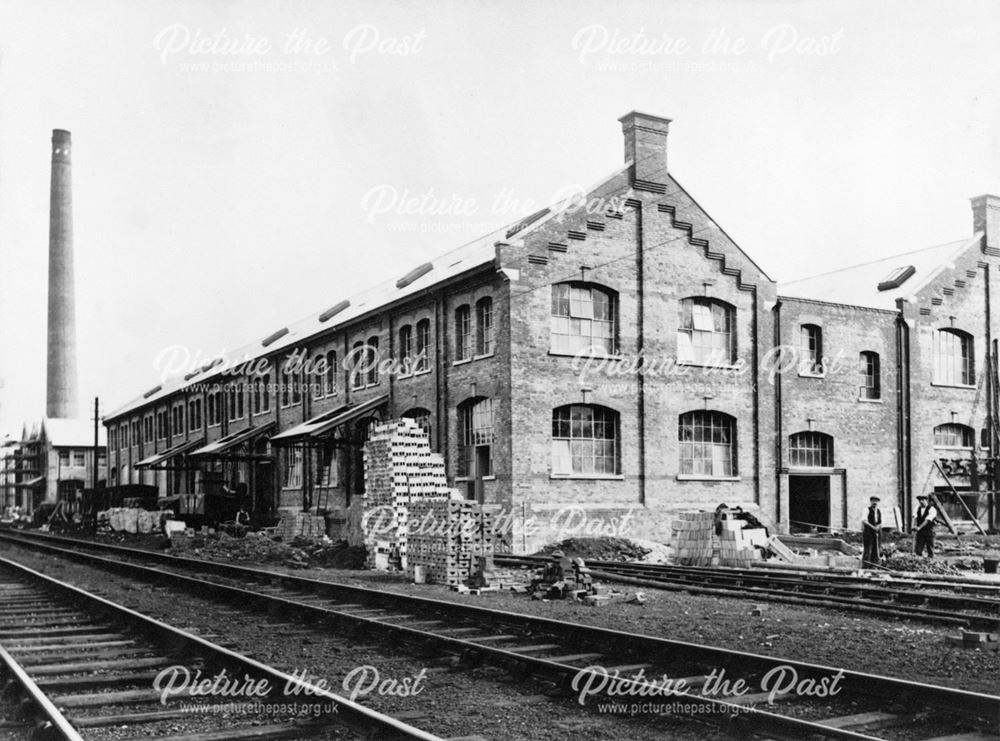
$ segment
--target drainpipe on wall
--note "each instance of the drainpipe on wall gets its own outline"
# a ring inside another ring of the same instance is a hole
[[[897,320],[897,388],[898,450],[899,502],[906,528],[909,532],[911,519],[910,515],[912,491],[912,450],[910,424],[910,365],[909,328],[904,317],[900,316]]]
[[[773,375],[775,403],[775,438],[774,442],[775,454],[775,507],[776,523],[780,524],[782,515],[781,504],[781,473],[783,455],[782,394],[782,360],[779,353],[772,360],[776,369]],[[781,348],[781,310],[782,302],[778,298],[773,309],[774,323],[774,348]],[[762,381],[758,375],[754,375],[758,384]]]
[[[639,478],[638,485],[638,498],[640,506],[646,506],[646,437],[645,432],[646,412],[645,408],[644,355],[644,251],[645,245],[643,225],[643,205],[638,201],[634,208],[636,219],[636,235],[637,253],[636,257],[637,273],[637,351],[638,365],[637,388],[638,403],[637,428],[637,449]]]

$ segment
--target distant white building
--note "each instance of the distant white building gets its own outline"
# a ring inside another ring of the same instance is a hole
[[[103,426],[99,427],[95,459],[94,423],[86,420],[46,418],[30,429],[25,427],[20,441],[5,441],[0,448],[0,490],[4,510],[16,504],[27,514],[44,502],[55,502],[62,496],[68,496],[81,489],[105,486],[107,477],[107,459],[106,436]]]

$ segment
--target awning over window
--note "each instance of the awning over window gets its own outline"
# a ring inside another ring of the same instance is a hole
[[[276,424],[272,422],[264,425],[249,428],[235,432],[221,438],[190,453],[191,457],[222,458],[242,444],[271,431]]]
[[[14,483],[15,488],[33,488],[42,485],[45,481],[46,476],[37,476],[28,480]]]
[[[291,428],[271,438],[271,443],[277,445],[291,445],[320,438],[328,434],[338,427],[361,418],[389,401],[388,395],[383,395],[351,407],[342,407],[315,417]]]
[[[135,464],[135,468],[149,468],[166,467],[162,465],[176,457],[190,452],[204,444],[204,438],[181,443],[166,450],[152,455],[142,460]]]

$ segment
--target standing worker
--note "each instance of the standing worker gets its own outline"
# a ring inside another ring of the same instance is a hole
[[[938,514],[936,508],[930,503],[927,495],[917,495],[919,505],[916,512],[914,526],[914,554],[920,556],[925,548],[929,558],[933,558],[934,536],[935,521]]]
[[[880,537],[882,525],[882,515],[878,505],[880,498],[876,496],[871,496],[869,506],[864,512],[862,519],[863,549],[863,557],[862,564],[863,568],[874,568],[880,566]]]

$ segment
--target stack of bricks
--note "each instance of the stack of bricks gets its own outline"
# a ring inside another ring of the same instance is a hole
[[[492,571],[493,539],[493,514],[484,512],[480,504],[467,500],[425,500],[411,502],[409,506],[409,521],[411,525],[408,541],[407,573],[413,579],[416,565],[424,567],[427,581],[454,586],[464,583],[470,576],[478,557],[486,556]]]
[[[325,517],[318,515],[313,515],[307,512],[284,514],[275,529],[274,535],[288,542],[296,537],[311,538],[322,538],[326,533],[326,526]]]
[[[711,565],[713,551],[714,515],[710,512],[680,512],[673,523],[672,543],[674,547],[674,556],[676,563],[681,565],[698,566]]]
[[[765,543],[766,537],[762,529],[742,529],[744,522],[737,520],[725,520],[721,538],[720,561],[721,565],[745,568],[753,567],[754,561],[761,560],[761,552],[754,546],[760,543],[762,536]]]
[[[364,541],[369,553],[368,565],[372,568],[376,567],[375,554],[379,551],[398,551],[403,567],[408,563],[409,541],[407,524],[409,507],[414,503],[430,500],[445,500],[452,495],[448,487],[443,457],[431,452],[426,432],[412,419],[404,418],[390,421],[374,427],[364,449],[365,492],[364,499],[364,521],[383,525],[391,518],[393,527],[365,533]]]

